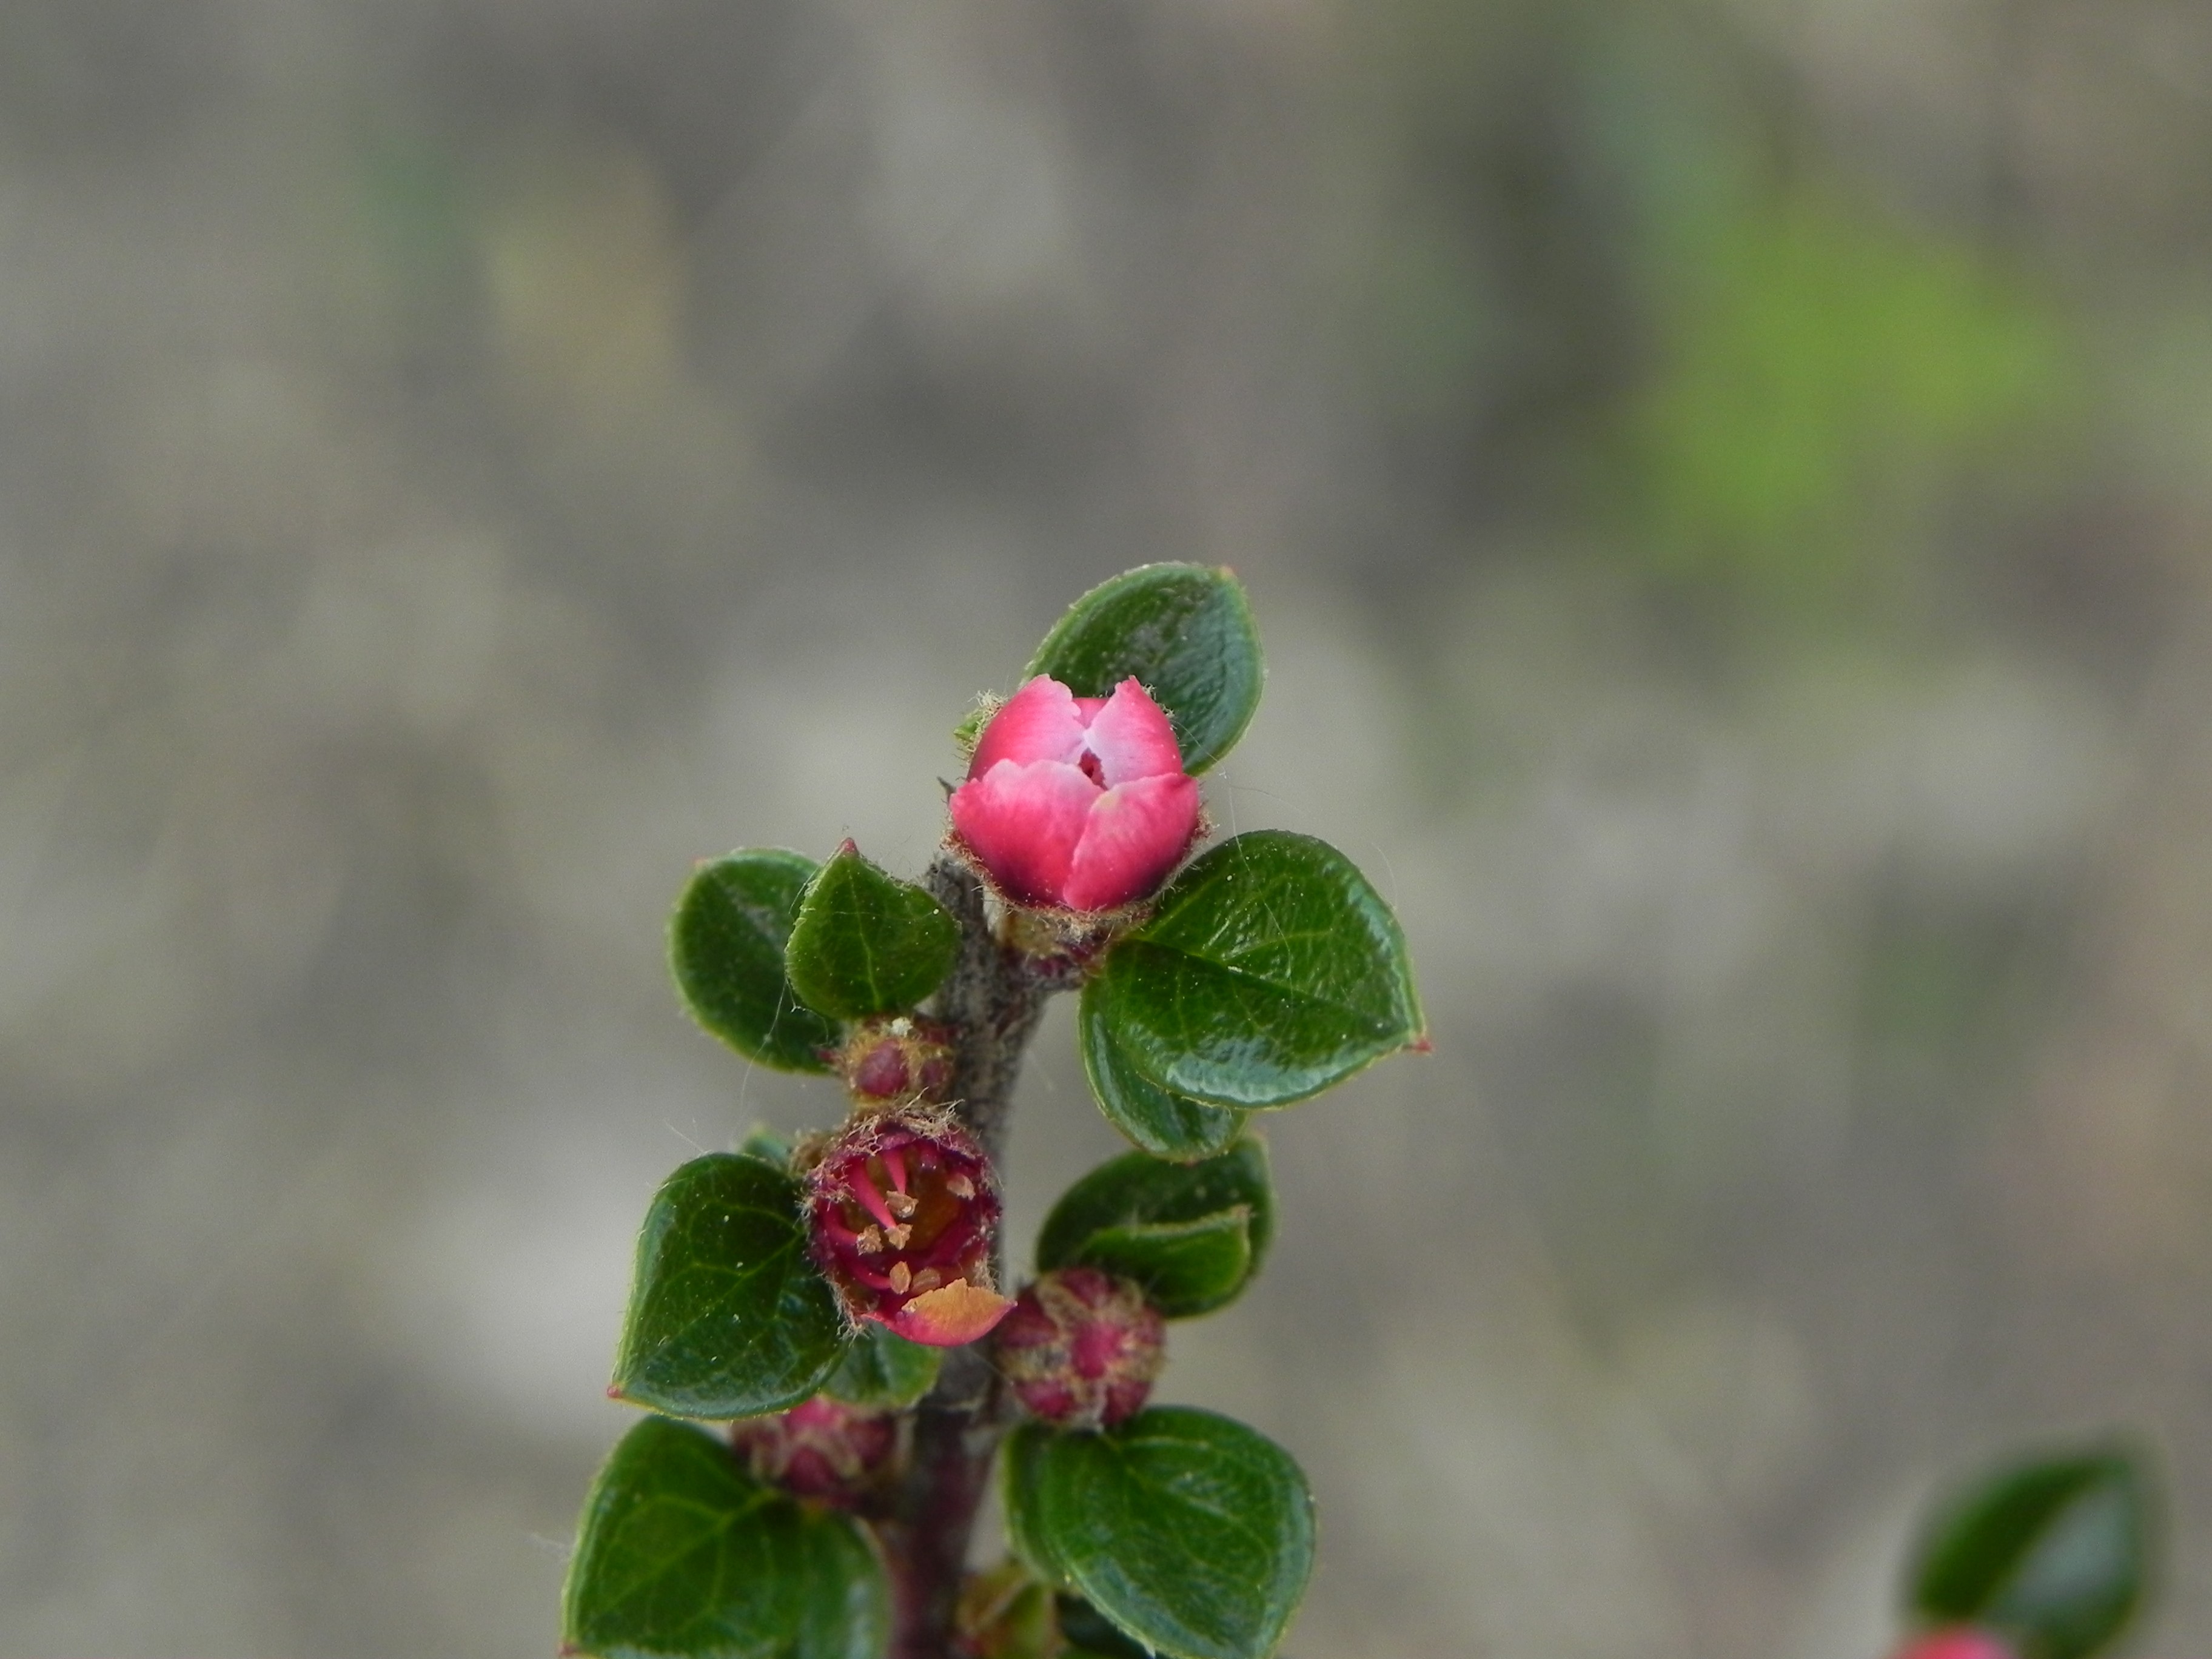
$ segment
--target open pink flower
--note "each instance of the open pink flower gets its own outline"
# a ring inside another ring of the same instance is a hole
[[[1188,850],[1199,826],[1198,783],[1185,772],[1168,718],[1134,678],[1125,680],[1107,698],[1079,698],[1058,681],[1041,675],[1029,681],[996,714],[981,736],[966,781],[953,792],[950,805],[955,833],[1005,896],[1017,903],[1091,913],[1114,908],[1150,896]]]

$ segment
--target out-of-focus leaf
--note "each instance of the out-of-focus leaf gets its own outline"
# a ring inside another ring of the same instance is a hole
[[[769,1164],[781,1170],[788,1170],[792,1150],[788,1139],[766,1124],[756,1124],[738,1148],[740,1154]]]
[[[1918,1553],[1910,1591],[1913,1608],[1930,1620],[1977,1624],[2004,1635],[2029,1659],[2087,1659],[2118,1637],[2142,1603],[2149,1571],[2151,1525],[2142,1474],[2126,1454],[2106,1452],[2023,1462],[2002,1470],[1954,1499],[1937,1521]]]
[[[1830,186],[1811,184],[1674,221],[1673,279],[1660,289],[1654,375],[1627,406],[1627,475],[1638,481],[1641,520],[1633,543],[1674,568],[1723,579],[1753,592],[1833,607],[1838,597],[1881,591],[1899,544],[1896,518],[1942,498],[1960,471],[2003,448],[2021,452],[2034,427],[2066,405],[2067,352],[2056,308],[1964,242],[1903,223]]]

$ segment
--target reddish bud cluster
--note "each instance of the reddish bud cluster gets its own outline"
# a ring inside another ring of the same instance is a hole
[[[1108,698],[1076,697],[1063,684],[1042,675],[1029,681],[984,727],[965,781],[951,794],[950,808],[957,842],[986,871],[1002,896],[1018,904],[1092,913],[1118,908],[1149,896],[1186,853],[1200,829],[1200,802],[1198,781],[1185,774],[1178,745],[1166,715],[1134,678],[1123,681]]]
[[[738,1421],[731,1429],[732,1443],[757,1479],[799,1496],[843,1506],[856,1501],[889,1468],[897,1446],[897,1421],[891,1413],[846,1404],[825,1395],[818,1395],[782,1413]]]
[[[997,1361],[1024,1407],[1036,1416],[1059,1425],[1085,1428],[1115,1425],[1141,1408],[1164,1361],[1164,1322],[1135,1285],[1085,1266],[1047,1273],[1023,1291],[1012,1314],[999,1328],[995,1345]]]
[[[908,1340],[938,1347],[965,1344],[989,1332],[1013,1304],[995,1291],[991,1273],[991,1247],[1000,1211],[995,1179],[979,1146],[947,1114],[910,1106],[880,1113],[860,1112],[817,1153],[808,1175],[807,1212],[813,1255],[854,1324],[874,1319]]]
[[[951,1083],[953,1065],[952,1030],[938,1023],[906,1017],[857,1024],[838,1059],[838,1068],[854,1097],[864,1103],[892,1103],[922,1100],[941,1104]]]

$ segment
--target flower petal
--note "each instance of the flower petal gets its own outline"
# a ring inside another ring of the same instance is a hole
[[[1048,677],[1037,676],[1023,686],[988,723],[975,749],[969,775],[970,780],[981,778],[1002,759],[1023,764],[1048,760],[1075,763],[1085,747],[1086,722],[1068,688]]]
[[[1028,904],[1060,904],[1061,890],[1094,803],[1101,798],[1101,789],[1075,766],[1048,761],[1024,765],[1003,760],[953,791],[949,807],[955,831],[1009,898]]]
[[[1134,678],[1123,681],[1089,721],[1086,745],[1102,763],[1104,783],[1109,787],[1136,780],[1183,772],[1179,748],[1168,717]]]
[[[1197,827],[1200,804],[1198,781],[1179,774],[1145,778],[1104,791],[1091,809],[1065,880],[1060,885],[1062,903],[1076,910],[1106,910],[1150,895],[1188,849]]]
[[[970,1342],[990,1332],[1015,1306],[1015,1301],[960,1279],[912,1297],[884,1322],[896,1334],[929,1346],[953,1346]]]

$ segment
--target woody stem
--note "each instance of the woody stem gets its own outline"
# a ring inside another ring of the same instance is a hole
[[[911,1457],[878,1531],[890,1573],[895,1619],[890,1659],[950,1659],[954,1614],[976,1512],[988,1489],[992,1461],[1012,1419],[1011,1401],[981,1343],[950,1350],[935,1385],[915,1409]],[[935,1016],[954,1029],[953,1109],[995,1170],[1000,1165],[1020,1061],[1058,979],[1000,941],[990,923],[981,882],[964,865],[947,854],[933,863],[923,881],[960,924],[963,942],[953,970],[938,994]],[[1003,1241],[994,1241],[994,1281],[1006,1285]]]

